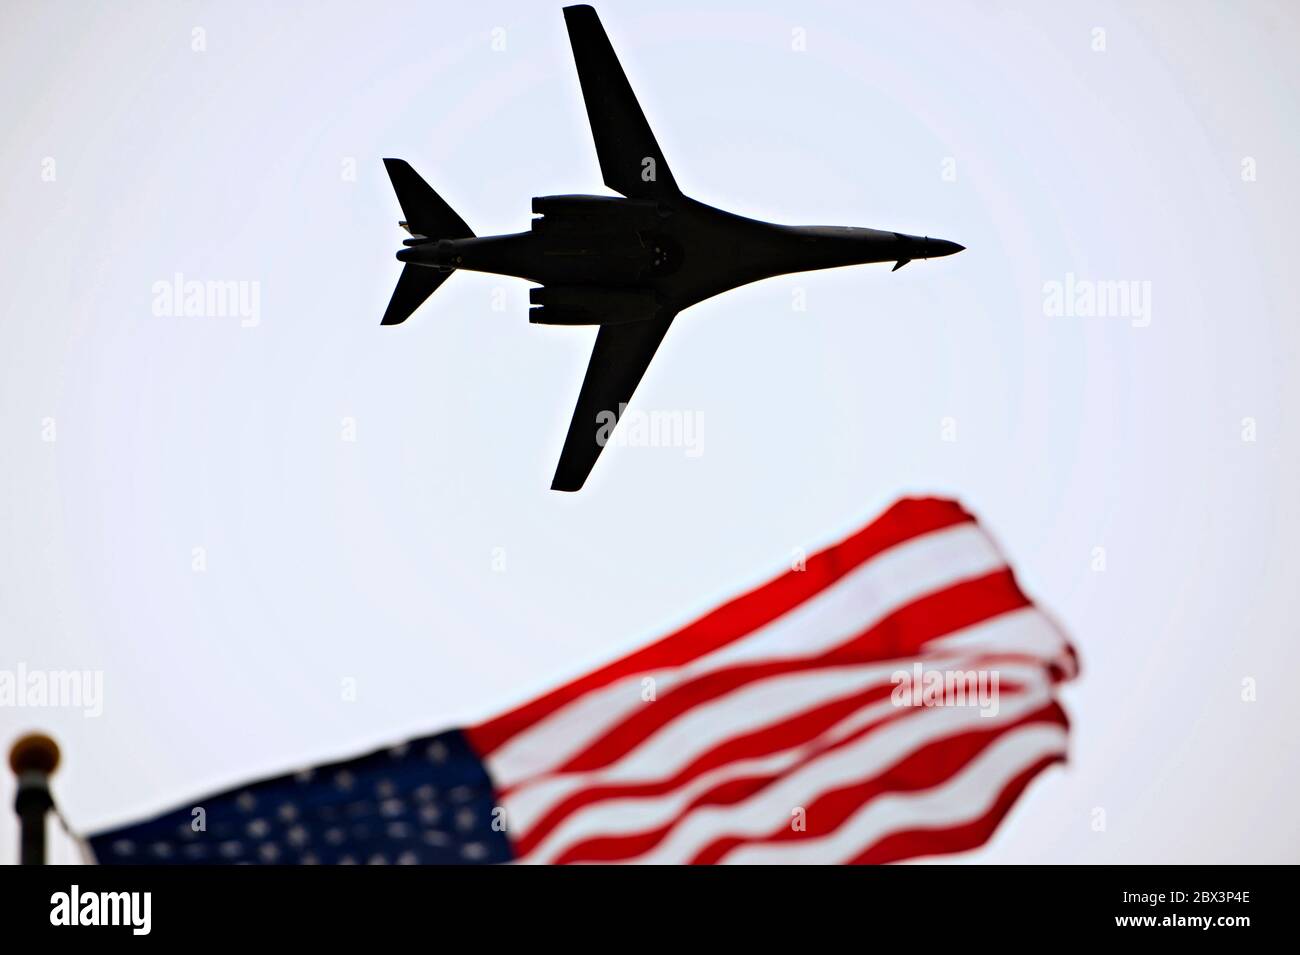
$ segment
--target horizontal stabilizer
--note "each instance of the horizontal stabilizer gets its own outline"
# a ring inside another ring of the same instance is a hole
[[[383,325],[393,325],[403,323],[452,273],[422,266],[409,264],[404,267],[381,323]]]

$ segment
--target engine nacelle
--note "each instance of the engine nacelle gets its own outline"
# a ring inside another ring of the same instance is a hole
[[[530,303],[538,307],[530,308],[529,321],[538,324],[567,325],[589,325],[622,324],[652,319],[658,310],[654,290],[637,288],[621,289],[592,286],[547,286],[529,289]]]
[[[630,213],[649,214],[662,217],[669,214],[667,207],[654,200],[632,199],[610,196],[572,194],[537,197],[532,198],[532,213],[540,215],[566,214],[583,215],[617,215]]]
[[[581,231],[585,233],[621,231],[628,232],[654,231],[660,227],[662,219],[671,213],[666,207],[654,200],[636,200],[604,196],[564,195],[532,198],[532,211],[544,218],[533,220],[532,227],[535,232],[546,233]]]

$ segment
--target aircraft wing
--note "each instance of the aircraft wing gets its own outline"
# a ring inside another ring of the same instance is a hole
[[[627,197],[649,199],[681,194],[594,9],[586,5],[564,7],[564,14],[590,124],[605,185]]]
[[[625,406],[629,402],[669,327],[676,313],[661,313],[654,318],[643,321],[606,325],[600,327],[552,484],[552,490],[576,491],[582,488]]]

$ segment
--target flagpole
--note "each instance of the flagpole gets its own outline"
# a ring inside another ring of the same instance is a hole
[[[49,787],[49,778],[58,766],[60,756],[58,747],[54,740],[44,734],[30,734],[19,739],[12,747],[9,757],[10,766],[17,778],[17,789],[14,806],[20,820],[21,834],[20,865],[43,865],[46,861],[46,814],[54,806]]]

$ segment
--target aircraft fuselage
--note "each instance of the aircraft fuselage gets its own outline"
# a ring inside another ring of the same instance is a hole
[[[786,226],[743,217],[682,197],[673,201],[575,195],[534,198],[532,209],[540,214],[529,231],[505,235],[451,239],[412,240],[396,256],[403,262],[448,271],[461,269],[513,276],[546,286],[589,287],[653,292],[657,305],[677,312],[710,297],[751,282],[783,274],[868,263],[896,262],[938,257],[960,251],[962,246],[942,240],[866,228],[829,226]]]

